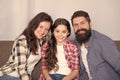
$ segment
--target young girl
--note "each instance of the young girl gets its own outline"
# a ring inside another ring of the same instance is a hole
[[[52,20],[51,16],[44,12],[40,12],[42,13],[37,14],[30,22],[27,27],[23,32],[15,41],[13,45],[12,52],[11,50],[11,55],[8,61],[4,66],[0,68],[0,80],[31,80],[30,77],[35,65],[41,58],[41,45],[42,45],[41,43],[43,42],[43,38],[47,35],[48,32],[51,27],[53,21]]]
[[[79,73],[79,57],[78,59],[79,55],[78,50],[76,46],[66,39],[70,36],[71,32],[70,24],[69,23],[66,19],[62,18],[58,18],[54,23],[52,28],[51,29],[51,37],[49,41],[43,45],[42,50],[42,74],[44,75],[41,75],[39,80],[45,80],[43,79],[48,80],[73,80],[77,79],[77,77]]]

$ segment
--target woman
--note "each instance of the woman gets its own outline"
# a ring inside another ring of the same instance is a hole
[[[42,50],[42,71],[43,75],[41,75],[39,80],[45,80],[43,79],[48,80],[73,80],[78,79],[77,77],[79,73],[79,57],[78,59],[79,55],[78,50],[76,46],[70,42],[67,38],[70,36],[71,32],[70,24],[69,23],[66,19],[62,18],[58,18],[54,23],[52,28],[51,29],[51,37],[49,41],[43,45]]]
[[[13,45],[13,46],[12,50],[11,55],[8,61],[4,66],[0,68],[0,80],[28,80],[32,79],[30,77],[35,65],[41,58],[41,46],[43,42],[43,40],[49,31],[51,27],[53,21],[52,20],[51,16],[44,12],[40,12],[42,13],[37,14],[29,23],[27,27],[22,33],[15,41]]]

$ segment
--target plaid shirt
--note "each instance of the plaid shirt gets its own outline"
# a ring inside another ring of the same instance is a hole
[[[30,50],[28,48],[26,38],[24,35],[22,35],[16,40],[15,41],[13,45],[12,52],[12,53],[7,63],[1,68],[0,69],[0,76],[5,75],[3,74],[8,74],[14,71],[17,71],[21,80],[29,80],[29,76],[27,72],[27,66],[26,68],[27,62],[27,56],[30,52]]]
[[[72,44],[71,42],[67,40],[64,44],[63,46],[64,50],[65,57],[67,61],[68,67],[72,70],[79,70],[80,66],[79,65],[79,56],[78,47],[77,49],[76,45]],[[44,57],[45,59],[45,54],[47,49],[47,45],[48,47],[47,43],[43,45],[42,50],[42,62],[46,61],[45,60]],[[46,69],[48,67],[46,65],[42,64],[42,69]],[[39,80],[43,80],[45,79],[42,79],[42,75]]]

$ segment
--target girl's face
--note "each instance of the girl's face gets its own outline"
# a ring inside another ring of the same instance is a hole
[[[46,33],[47,34],[49,30],[51,25],[50,22],[46,21],[42,21],[44,22],[40,22],[37,28],[35,29],[34,34],[38,39],[40,39],[44,37],[45,35],[46,37]]]
[[[63,45],[66,40],[68,35],[69,35],[69,33],[66,26],[64,25],[59,25],[54,29],[54,33],[53,31],[54,35],[55,39],[56,37],[57,45]]]

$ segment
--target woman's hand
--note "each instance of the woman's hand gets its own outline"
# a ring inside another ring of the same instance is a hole
[[[49,76],[45,78],[47,79],[45,80],[51,80],[53,79]]]

